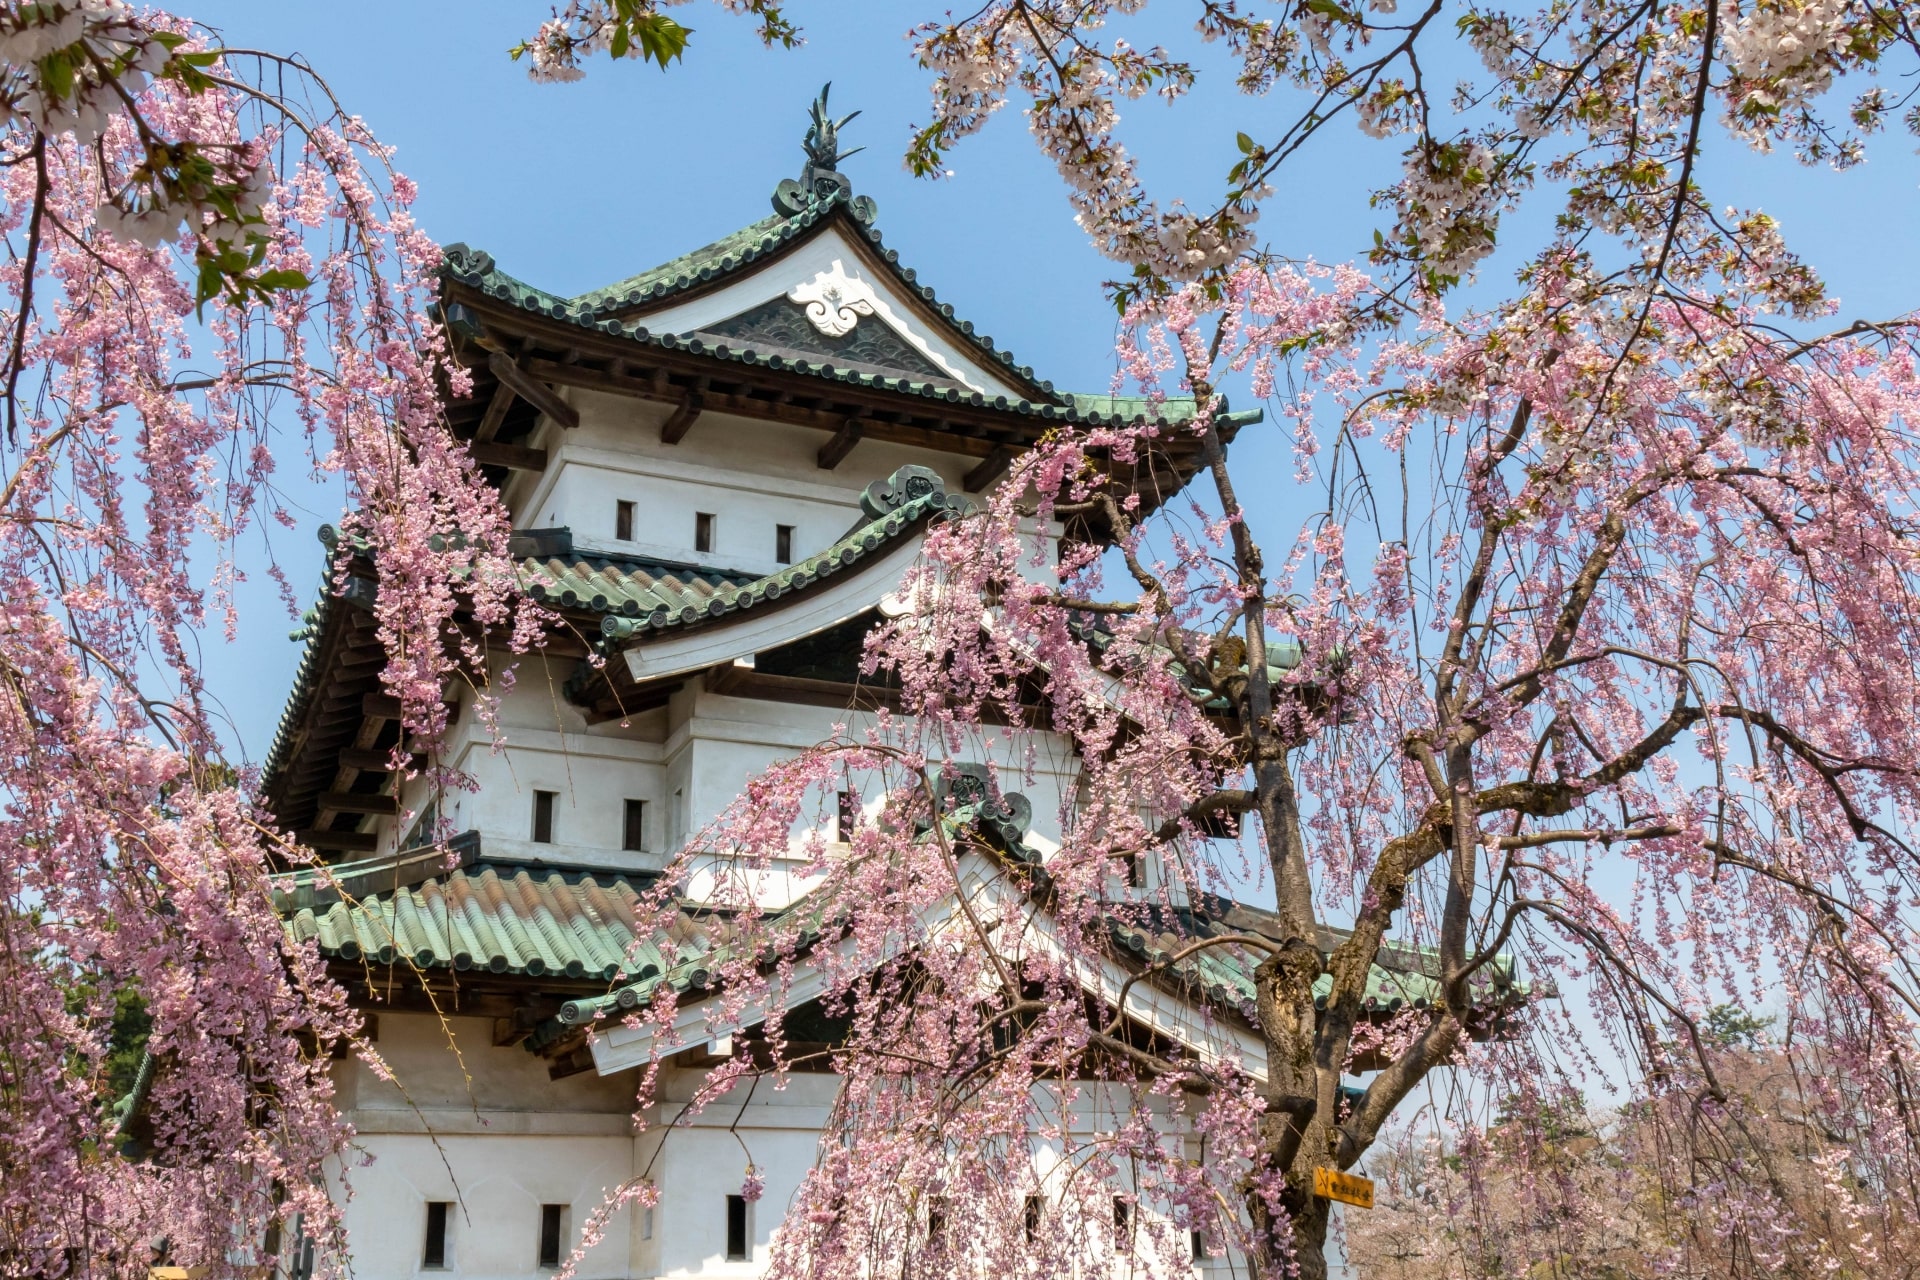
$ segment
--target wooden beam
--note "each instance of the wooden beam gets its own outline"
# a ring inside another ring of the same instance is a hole
[[[546,384],[532,377],[511,357],[495,351],[488,356],[488,367],[504,386],[508,386],[521,397],[529,401],[533,406],[565,428],[577,428],[580,420],[578,412]]]
[[[967,473],[963,480],[965,491],[972,493],[980,492],[998,479],[1007,469],[1016,454],[1011,446],[999,444],[975,467]]]
[[[636,692],[629,692],[623,699],[616,695],[603,698],[590,707],[583,708],[583,718],[589,726],[628,718],[668,705],[672,695],[683,687],[683,681],[663,686],[656,686]]]
[[[295,839],[300,843],[313,848],[360,852],[372,852],[378,848],[378,833],[301,830],[293,833]]]
[[[563,1055],[556,1056],[549,1067],[550,1080],[558,1080],[586,1072],[593,1069],[595,1064],[590,1050],[583,1044],[568,1049]],[[555,1052],[550,1048],[549,1053]]]
[[[502,424],[516,396],[514,387],[502,380],[497,386],[494,394],[488,403],[474,437],[477,442],[488,442],[492,440]]]
[[[361,709],[364,716],[375,719],[401,719],[401,700],[391,695],[380,693],[368,693],[361,700]],[[458,703],[446,703],[447,721],[450,725],[458,722],[459,708]]]
[[[819,450],[817,456],[817,464],[820,469],[835,470],[845,460],[862,437],[864,428],[862,419],[850,416]]]
[[[388,773],[393,772],[389,766],[390,752],[355,748],[344,748],[337,755],[339,766],[367,772]],[[423,768],[427,760],[424,755],[416,754],[408,757],[410,768]]]
[[[327,792],[320,796],[317,803],[319,810],[380,816],[393,816],[399,813],[398,799],[392,795]]]
[[[699,392],[690,392],[673,411],[661,426],[660,439],[665,444],[676,445],[683,439],[700,415],[704,406],[704,398]]]
[[[839,388],[849,394],[826,396],[784,389],[769,397],[704,393],[703,407],[730,414],[789,423],[830,432],[839,430],[851,410],[898,411],[898,403],[879,403],[881,396],[897,400],[897,393]],[[522,366],[533,376],[546,382],[678,404],[684,399],[671,382],[667,368],[656,368],[651,377],[617,377],[601,369],[529,357]],[[952,417],[952,408],[947,413],[919,418],[926,426],[869,420],[866,438],[979,458],[991,450],[986,440],[974,434],[985,429]],[[857,404],[847,398],[853,394],[876,399],[874,404]],[[1005,429],[1004,415],[994,418],[996,428]],[[786,377],[803,378],[809,375],[791,374]]]
[[[477,440],[469,445],[469,452],[476,462],[482,465],[500,466],[513,470],[532,472],[544,472],[548,462],[547,450],[527,448],[516,445]]]

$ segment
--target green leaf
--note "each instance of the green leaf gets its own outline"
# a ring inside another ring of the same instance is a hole
[[[285,268],[268,270],[254,278],[254,286],[263,291],[288,290],[304,290],[311,287],[312,281],[300,271]]]
[[[657,62],[665,70],[675,58],[682,58],[692,31],[664,14],[653,13],[636,18],[629,25],[633,39],[638,41],[645,59]]]
[[[1236,136],[1237,145],[1243,154],[1251,155],[1255,147],[1254,141],[1246,132],[1239,132]]]
[[[631,39],[628,28],[623,24],[615,28],[610,43],[610,55],[616,59],[625,58],[631,46]]]
[[[39,65],[43,84],[50,95],[56,99],[64,99],[71,94],[74,81],[74,69],[67,50],[62,48],[42,59]]]

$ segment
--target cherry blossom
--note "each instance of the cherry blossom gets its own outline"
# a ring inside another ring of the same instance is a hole
[[[443,684],[481,636],[446,642],[457,609],[500,633],[514,615],[505,512],[441,423],[441,384],[462,385],[427,311],[440,252],[410,220],[411,187],[365,130],[300,62],[223,55],[203,28],[106,0],[0,6],[5,262],[0,281],[5,420],[0,426],[0,1097],[0,1255],[9,1274],[139,1275],[154,1261],[226,1269],[251,1263],[275,1225],[286,1233],[295,1217],[339,1259],[338,1212],[322,1175],[341,1166],[351,1134],[332,1104],[329,1052],[358,1042],[358,1021],[312,947],[291,944],[269,896],[268,871],[308,860],[249,800],[250,770],[228,764],[205,678],[209,641],[237,633],[238,548],[295,524],[275,477],[300,466],[335,485],[378,568],[380,629],[393,661],[386,678],[423,750],[436,746]]]
[[[911,606],[868,641],[869,677],[897,689],[900,710],[765,774],[671,866],[654,902],[663,934],[696,858],[731,857],[741,869],[716,967],[699,992],[657,988],[628,1022],[657,1028],[656,1057],[672,1053],[675,1010],[701,1001],[707,1034],[737,1034],[750,1046],[705,1086],[715,1096],[793,1067],[779,1019],[797,967],[812,966],[843,1033],[830,1052],[843,1089],[818,1159],[773,1244],[772,1275],[853,1277],[977,1266],[1059,1276],[1118,1255],[1157,1275],[1183,1273],[1194,1233],[1270,1272],[1324,1277],[1331,1215],[1311,1186],[1315,1166],[1364,1170],[1413,1107],[1452,1143],[1482,1142],[1493,1104],[1535,1106],[1585,1087],[1657,1093],[1646,1123],[1675,1133],[1743,1106],[1713,1035],[1717,1019],[1774,1011],[1844,1092],[1823,1195],[1869,1164],[1906,1186],[1920,1149],[1911,1107],[1920,854],[1906,836],[1920,807],[1919,468],[1908,425],[1920,408],[1913,325],[1790,340],[1762,321],[1780,308],[1763,280],[1728,271],[1713,309],[1544,269],[1513,304],[1381,332],[1356,327],[1381,287],[1358,270],[1241,267],[1217,295],[1195,284],[1129,309],[1126,374],[1153,394],[1197,393],[1237,376],[1267,387],[1296,452],[1298,501],[1247,511],[1216,414],[1185,427],[1063,425],[976,512],[936,528],[900,598]],[[1148,980],[1180,958],[1228,949],[1255,973],[1251,1001],[1194,990],[1212,1027],[1256,1030],[1260,1062],[1152,1042],[1085,983],[1134,927],[1154,935]],[[853,780],[883,805],[843,849],[802,840],[812,890],[802,911],[764,914],[749,889]],[[1038,848],[1010,839],[993,815],[1051,736],[1072,744],[1083,778]],[[1717,1274],[1758,1274],[1793,1250],[1761,1184],[1714,1184],[1712,1233],[1753,1246]],[[1251,859],[1278,901],[1265,933],[1194,928],[1175,908],[1228,888]],[[1603,1214],[1607,1180],[1555,1183],[1562,1147],[1532,1141],[1499,1152],[1502,1173]],[[1197,492],[1146,515],[1114,473],[1184,443]],[[1367,994],[1375,965],[1407,964],[1412,946],[1437,993],[1384,1019]],[[1490,1176],[1449,1191],[1445,1218],[1472,1218],[1498,1184]],[[989,790],[961,804],[954,760],[997,760]],[[1696,1247],[1652,1254],[1648,1275],[1698,1275]],[[1643,1175],[1680,1196],[1690,1167],[1650,1160]],[[1059,560],[1035,551],[1035,520],[1070,530]],[[1243,844],[1203,838],[1221,814],[1245,822]],[[1158,870],[1131,893],[1122,868],[1142,856]]]

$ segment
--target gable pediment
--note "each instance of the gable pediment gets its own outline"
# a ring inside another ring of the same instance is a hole
[[[1024,400],[1024,390],[985,367],[972,340],[952,332],[946,321],[929,317],[924,307],[885,266],[877,267],[839,225],[829,222],[791,250],[754,265],[697,296],[623,313],[652,331],[713,340],[769,354],[796,353],[799,357],[922,382],[943,383],[993,396]]]
[[[802,302],[789,295],[770,299],[698,332],[703,339],[765,354],[814,359],[861,372],[958,386],[963,384],[890,326],[866,312],[822,302]]]

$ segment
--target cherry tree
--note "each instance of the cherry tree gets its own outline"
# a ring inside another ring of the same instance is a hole
[[[312,949],[290,944],[267,894],[268,861],[305,861],[248,800],[248,772],[226,763],[220,711],[205,682],[211,646],[236,634],[235,590],[294,523],[279,477],[332,484],[378,563],[387,688],[406,703],[410,729],[430,745],[442,726],[441,687],[464,655],[447,638],[456,606],[497,631],[514,611],[503,509],[441,424],[441,396],[461,383],[426,312],[438,251],[410,221],[411,188],[367,131],[299,60],[223,48],[206,28],[109,0],[0,5],[5,259],[0,281],[0,1129],[0,1269],[11,1275],[141,1274],[153,1260],[219,1266],[248,1260],[269,1226],[301,1213],[309,1233],[331,1241],[338,1221],[321,1174],[351,1136],[331,1105],[327,1057],[358,1025]]]
[[[897,686],[903,715],[774,771],[699,843],[753,862],[781,853],[817,791],[861,775],[886,799],[845,858],[818,852],[805,924],[741,908],[727,1007],[771,1007],[804,949],[846,1021],[836,1128],[775,1246],[775,1274],[800,1277],[968,1267],[1059,1275],[1117,1250],[1179,1274],[1189,1228],[1273,1273],[1325,1276],[1330,1206],[1311,1192],[1314,1167],[1355,1168],[1414,1111],[1453,1133],[1484,1125],[1496,1100],[1664,1081],[1663,1123],[1696,1126],[1732,1105],[1701,1022],[1710,1008],[1775,1016],[1854,1117],[1823,1158],[1910,1189],[1920,1171],[1914,1104],[1920,735],[1915,328],[1910,315],[1835,323],[1837,304],[1771,216],[1711,199],[1699,160],[1708,147],[1791,148],[1807,166],[1849,167],[1888,123],[1920,129],[1903,81],[1918,47],[1912,6],[1842,0],[1552,5],[1512,12],[1470,4],[991,0],[915,28],[915,55],[934,76],[931,120],[912,135],[907,166],[937,176],[955,146],[1016,99],[1093,244],[1117,263],[1126,376],[1150,395],[1192,394],[1204,408],[1189,429],[1063,427],[976,513],[934,533],[907,612],[870,640],[869,669]],[[1213,949],[1257,963],[1250,1019],[1266,1048],[1260,1069],[1144,1041],[1079,984],[1133,912],[1162,931],[1142,976],[1169,978]],[[1402,156],[1367,263],[1337,269],[1289,260],[1254,230],[1293,158],[1348,121]],[[1121,138],[1120,106],[1151,95],[1178,100],[1217,62],[1259,103],[1217,191],[1189,206],[1151,193]],[[950,760],[970,747],[1017,761],[1041,730],[1068,737],[1086,778],[1042,867],[996,834],[991,796],[952,821]],[[1236,817],[1278,903],[1276,931],[1182,933],[1172,912],[1114,901],[1113,868],[1149,855],[1188,896],[1222,886],[1235,854],[1201,837]],[[1649,1274],[1767,1274],[1783,1184],[1662,1160],[1653,1172],[1713,1201],[1717,1247],[1646,1258]],[[556,14],[529,46],[536,78],[572,79],[592,53],[647,57],[627,28],[670,21],[655,4],[580,2]],[[1266,398],[1293,454],[1291,475],[1249,473],[1215,414],[1227,388]],[[1426,948],[1441,995],[1380,1025],[1364,1008],[1369,971],[1392,944]],[[1511,953],[1533,996],[1501,1035],[1477,1034],[1473,984]],[[942,914],[974,857],[994,864],[1023,894]],[[1502,239],[1502,219],[1527,199],[1557,202],[1550,230],[1528,245]],[[1189,59],[1140,38],[1176,10],[1213,49]],[[1141,494],[1120,476],[1178,469],[1176,444],[1198,458],[1185,494]],[[786,1066],[777,1015],[759,1057],[717,1074],[713,1091]],[[1069,1099],[1098,1096],[1111,1121],[1096,1138],[1068,1133]],[[1033,520],[1069,530],[1058,563],[1033,552]],[[1509,1151],[1524,1176],[1549,1177],[1553,1145]],[[1205,1136],[1204,1157],[1166,1138],[1174,1114]],[[752,5],[767,34],[790,41],[782,6]],[[1457,298],[1494,261],[1516,282]],[[1061,1211],[1022,1216],[1039,1176]],[[1111,1183],[1141,1212],[1108,1211]],[[1597,1213],[1604,1179],[1575,1190]],[[1472,1214],[1474,1184],[1446,1212]],[[1054,922],[1034,940],[1033,902]]]

